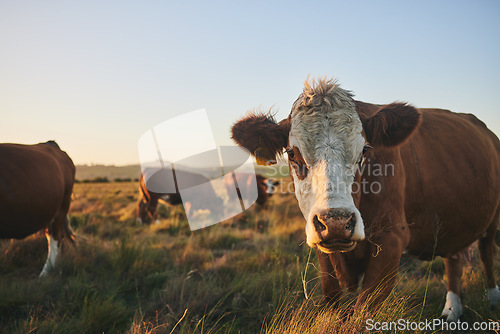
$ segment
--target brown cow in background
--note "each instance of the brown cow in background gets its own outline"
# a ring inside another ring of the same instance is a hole
[[[137,219],[140,223],[144,223],[148,224],[154,221],[158,223],[156,210],[159,202],[172,205],[178,205],[183,203],[179,192],[173,193],[161,193],[150,191],[147,186],[144,175],[141,173],[139,182],[140,194],[137,209]],[[201,200],[207,199],[206,203],[197,203],[198,208],[208,209],[212,214],[218,215],[223,208],[223,201],[216,194],[212,187],[205,187],[201,190],[205,193],[198,193],[196,197]],[[178,178],[181,177],[184,181],[188,181],[192,187],[193,186],[208,183],[210,180],[201,174],[189,172],[181,170],[176,170],[175,174]],[[188,217],[191,212],[192,203],[186,202],[184,204]],[[208,199],[216,199],[215,201],[219,205],[214,206],[212,202]]]
[[[257,185],[257,198],[256,203],[260,206],[264,206],[267,201],[274,193],[277,187],[280,183],[279,181],[269,178],[267,178],[259,174],[245,173],[234,173],[238,187],[243,199],[251,198],[251,191],[252,193],[251,184],[256,181]],[[229,173],[224,176],[224,182],[227,192],[230,193],[234,185],[233,178],[233,173]]]
[[[66,239],[72,241],[74,236],[69,225],[68,215],[75,178],[75,167],[69,156],[53,141],[33,145],[9,144],[0,144],[0,238],[11,238],[22,239],[41,230],[45,230],[48,243],[48,254],[46,262],[40,276],[45,276],[54,268],[61,242]]]
[[[251,114],[237,122],[232,129],[233,139],[261,161],[274,161],[276,156],[286,150],[297,199],[306,221],[307,244],[317,249],[321,270],[323,294],[330,300],[337,300],[344,289],[355,291],[361,283],[361,291],[356,304],[357,308],[365,304],[370,295],[374,306],[387,297],[396,282],[396,275],[401,256],[405,251],[427,261],[438,255],[443,257],[446,269],[448,292],[442,314],[450,321],[456,321],[464,313],[460,298],[462,267],[462,251],[477,240],[486,275],[487,297],[492,304],[500,304],[500,294],[493,272],[496,233],[500,211],[500,141],[480,120],[470,114],[461,114],[439,109],[418,109],[403,103],[376,105],[354,100],[351,93],[341,88],[333,80],[319,80],[305,83],[305,88],[293,105],[289,117],[278,123],[269,115]]]
[[[140,223],[150,223],[152,220],[157,222],[156,215],[157,206],[159,202],[163,202],[164,204],[175,205],[183,204],[179,193],[161,193],[153,192],[148,190],[144,180],[144,175],[141,173],[139,182],[140,196],[137,207],[137,218]],[[269,178],[266,178],[259,174],[256,174],[257,188],[257,192],[258,196],[256,202],[262,207],[272,195],[279,184],[279,182]],[[241,185],[240,190],[248,192],[248,188],[243,186],[250,183],[250,177],[253,177],[253,174],[247,173],[236,173],[238,185]],[[196,179],[200,184],[208,182],[210,181],[206,178],[198,174],[193,174],[190,179]],[[232,173],[230,173],[225,175],[224,180],[225,187],[233,187],[234,185],[232,179],[227,182],[227,177],[232,178]],[[214,191],[209,191],[205,196],[217,196]],[[242,194],[244,198],[248,198],[249,194]],[[228,193],[232,191],[232,189],[227,189]],[[186,207],[190,207],[189,202]],[[198,196],[202,198],[203,196]]]

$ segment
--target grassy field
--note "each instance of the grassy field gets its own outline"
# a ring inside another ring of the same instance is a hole
[[[41,234],[20,241],[0,240],[0,333],[313,333],[343,333],[364,332],[367,318],[383,321],[409,320],[414,321],[437,318],[445,303],[444,264],[440,258],[431,263],[418,261],[413,258],[403,258],[397,286],[387,301],[375,315],[366,310],[345,316],[354,295],[347,295],[340,307],[320,306],[319,274],[316,256],[304,242],[304,222],[293,194],[276,194],[264,209],[254,207],[228,221],[194,232],[190,231],[182,207],[159,207],[161,222],[155,225],[138,225],[135,220],[135,209],[138,193],[137,182],[119,183],[92,183],[75,185],[75,197],[70,214],[72,227],[78,236],[75,247],[66,244],[55,271],[45,278],[37,278],[46,258],[46,240]],[[464,321],[499,321],[500,310],[490,310],[483,285],[483,273],[475,250],[473,261],[464,268]],[[500,264],[497,259],[496,274],[500,277]]]

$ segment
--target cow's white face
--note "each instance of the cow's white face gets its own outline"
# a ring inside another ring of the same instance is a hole
[[[289,135],[289,144],[287,148],[291,174],[295,185],[295,193],[301,210],[306,220],[306,228],[307,242],[310,247],[317,247],[324,252],[347,251],[354,248],[357,240],[363,240],[365,235],[362,217],[354,202],[352,194],[352,184],[362,158],[365,145],[362,123],[355,109],[355,105],[349,92],[334,85],[322,96],[316,96],[313,90],[308,96],[307,87],[293,106],[291,114],[291,125]]]

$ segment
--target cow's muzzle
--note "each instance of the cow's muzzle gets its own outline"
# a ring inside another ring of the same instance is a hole
[[[315,229],[318,234],[321,241],[317,245],[320,250],[327,253],[338,251],[348,251],[353,249],[356,245],[356,241],[352,239],[356,224],[356,214],[342,209],[326,209],[313,216],[313,224]]]

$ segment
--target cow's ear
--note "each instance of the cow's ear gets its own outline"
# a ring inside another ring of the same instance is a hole
[[[403,103],[393,103],[391,104],[382,106],[376,113],[368,117],[361,117],[367,141],[374,146],[382,146],[391,147],[399,145],[407,139],[417,128],[421,121],[421,114],[417,109],[410,105]]]
[[[276,156],[281,155],[288,142],[288,137],[290,129],[290,124],[289,119],[285,119],[278,123],[274,119],[270,114],[254,113],[250,113],[234,124],[231,130],[232,134],[232,138],[237,144],[250,152],[256,158],[258,165],[268,165],[276,163]]]

